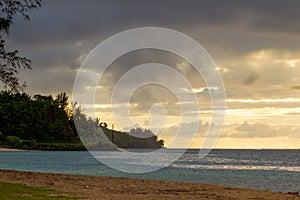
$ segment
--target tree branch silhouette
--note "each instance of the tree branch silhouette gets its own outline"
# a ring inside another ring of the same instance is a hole
[[[27,12],[33,9],[41,6],[41,0],[0,0],[0,12],[1,10],[0,17],[0,80],[4,85],[5,88],[9,88],[13,92],[17,92],[24,89],[26,83],[20,83],[17,77],[18,70],[22,68],[25,69],[31,69],[31,61],[24,57],[20,56],[18,50],[8,51],[5,46],[5,37],[9,35],[10,28],[13,23],[14,17],[17,15],[22,15],[26,21],[30,19],[30,18]]]

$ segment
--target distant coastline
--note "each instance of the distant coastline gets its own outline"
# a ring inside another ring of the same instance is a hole
[[[29,146],[30,145],[22,146],[4,145],[0,145],[0,152],[16,152],[35,151],[86,151],[90,150],[101,151],[118,151],[118,150],[122,151],[125,149],[157,149],[166,148],[164,147],[159,148],[157,147],[150,147],[130,148],[120,148],[116,146],[105,146],[107,147],[102,146],[98,147],[96,146],[92,146],[88,147],[88,149],[81,143],[76,143],[72,144],[72,143],[65,144],[61,143],[56,143],[58,144],[52,143],[54,144],[41,144]]]
[[[43,144],[31,146],[20,146],[18,147],[10,145],[4,144],[6,145],[0,145],[0,152],[14,152],[35,151],[87,151],[86,147],[83,144],[79,143],[77,144]],[[259,151],[265,151],[267,150],[271,151],[275,151],[300,150],[300,148],[296,149],[272,149],[274,148],[266,149],[258,149],[252,148],[254,149],[249,149],[247,148],[243,149],[233,148],[235,149],[214,148],[214,150],[218,150],[222,151],[223,150],[227,150],[238,151],[243,150],[248,151],[246,150]],[[96,150],[118,150],[115,148],[99,148]],[[146,147],[142,149],[161,149],[159,148],[153,148],[149,147],[149,148]],[[186,149],[188,150],[201,150],[198,148],[199,149],[194,148]],[[178,149],[179,150],[183,150],[180,148],[171,148],[174,150]],[[134,148],[124,148],[127,149],[136,149]],[[165,148],[169,149],[167,147],[163,147],[161,148]],[[118,148],[119,150],[123,148]]]
[[[164,141],[156,136],[152,131],[138,127],[133,128],[128,132],[120,131],[108,128],[108,124],[102,121],[98,118],[93,119],[89,117],[82,111],[81,107],[68,102],[69,97],[64,93],[59,93],[56,97],[39,95],[31,96],[25,93],[14,93],[7,91],[0,91],[0,123],[0,147],[7,148],[29,150],[67,151],[85,151],[87,146],[88,149],[103,150],[114,150],[120,148],[160,148],[164,146]]]
[[[3,151],[86,151],[86,148],[81,144],[38,144],[36,145],[17,146],[9,145],[0,145],[0,152]]]

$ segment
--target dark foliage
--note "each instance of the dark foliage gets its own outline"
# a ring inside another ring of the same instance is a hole
[[[13,93],[5,91],[0,93],[0,141],[9,144],[32,144],[46,142],[78,142],[79,140],[72,128],[66,111],[64,107],[61,107],[60,99],[55,99],[51,96],[46,96],[36,95],[32,98],[28,95],[24,93]]]
[[[25,87],[25,83],[20,84],[19,80],[16,76],[18,71],[20,68],[27,69],[31,69],[31,61],[28,59],[19,55],[17,50],[9,51],[5,48],[5,36],[9,35],[9,31],[14,19],[15,15],[22,15],[25,20],[29,20],[29,16],[27,12],[33,9],[41,6],[41,0],[0,0],[0,13],[1,11],[0,18],[0,81],[4,83],[4,86],[10,89],[11,91],[16,92],[21,90]]]
[[[100,119],[94,119],[88,118],[76,104],[73,105],[74,111],[74,115],[71,107],[68,102],[68,97],[65,92],[60,94],[54,99],[50,94],[49,96],[35,95],[31,97],[25,93],[15,93],[3,90],[0,94],[0,144],[21,148],[49,150],[83,150],[84,148],[77,133],[77,128],[81,129],[85,133],[87,138],[91,138],[91,142],[85,145],[97,146],[101,149],[108,148],[112,148],[110,141],[112,141],[116,147],[127,148],[159,148],[163,146],[163,140],[157,141],[157,137],[149,130],[144,130],[140,128],[132,130],[133,135],[129,133],[121,132],[108,129],[105,122],[100,123]],[[104,135],[99,135],[99,129],[104,130]],[[76,117],[77,127],[75,127],[74,119]]]
[[[74,111],[74,118],[76,122],[76,127],[80,134],[81,138],[86,146],[91,150],[104,149],[127,148],[160,148],[164,146],[164,140],[158,140],[157,136],[153,134],[150,130],[139,128],[133,129],[129,132],[123,132],[110,129],[106,128],[109,126],[104,122],[100,122],[100,119],[96,119],[88,118],[82,111],[80,107],[77,107]]]
[[[162,140],[158,140],[157,136],[153,134],[150,130],[145,130],[141,128],[137,128],[143,131],[138,133],[140,134],[133,135],[130,133],[122,132],[118,131],[114,131],[106,128],[102,128],[107,138],[111,141],[113,137],[113,141],[114,143],[117,147],[124,148],[160,148],[164,146],[164,141]],[[147,132],[147,136],[145,138],[145,132]],[[136,129],[131,129],[134,130]]]

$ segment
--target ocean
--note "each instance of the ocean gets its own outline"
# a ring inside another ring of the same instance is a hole
[[[205,158],[199,158],[199,150],[191,149],[185,152],[179,159],[167,167],[157,171],[140,174],[135,174],[120,172],[110,168],[101,163],[92,156],[89,152],[81,151],[51,151],[35,152],[31,151],[27,152],[0,152],[0,169],[27,171],[46,172],[68,174],[120,177],[167,180],[204,183],[264,190],[269,190],[283,192],[300,192],[300,150],[212,150]]]

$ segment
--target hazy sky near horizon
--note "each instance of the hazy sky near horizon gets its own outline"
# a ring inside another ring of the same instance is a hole
[[[41,2],[43,7],[30,12],[31,20],[25,23],[21,16],[15,21],[8,39],[8,47],[17,49],[25,56],[32,60],[32,71],[20,71],[19,76],[28,86],[25,91],[32,95],[37,93],[55,95],[63,90],[71,95],[74,81],[78,68],[88,54],[98,43],[115,34],[133,28],[151,26],[165,27],[179,31],[190,36],[202,45],[214,60],[223,78],[227,96],[227,107],[225,124],[222,132],[222,136],[216,146],[220,148],[300,148],[300,1],[294,0],[287,1],[281,0],[248,1],[230,0],[225,2],[220,0],[192,1],[167,0],[161,1],[126,0],[122,1],[100,0],[89,0],[85,1],[73,0],[53,0]],[[131,53],[115,61],[110,68],[104,81],[97,94],[99,117],[108,122],[113,123],[110,107],[107,107],[109,97],[101,97],[104,91],[111,91],[119,76],[136,65],[151,61],[155,61],[165,63],[184,73],[193,84],[193,92],[197,95],[201,112],[198,120],[184,123],[199,123],[199,133],[192,147],[201,147],[202,137],[207,128],[210,119],[209,112],[209,92],[201,78],[196,76],[191,67],[178,57],[157,51],[144,51]],[[136,124],[145,127],[149,124],[148,110],[154,103],[164,105],[168,112],[164,131],[159,136],[165,139],[167,144],[171,141],[178,126],[179,110],[176,98],[164,88],[153,86],[141,88],[134,93],[132,99],[132,119],[137,120]],[[181,147],[180,142],[174,146]],[[181,139],[186,140],[188,134]]]

